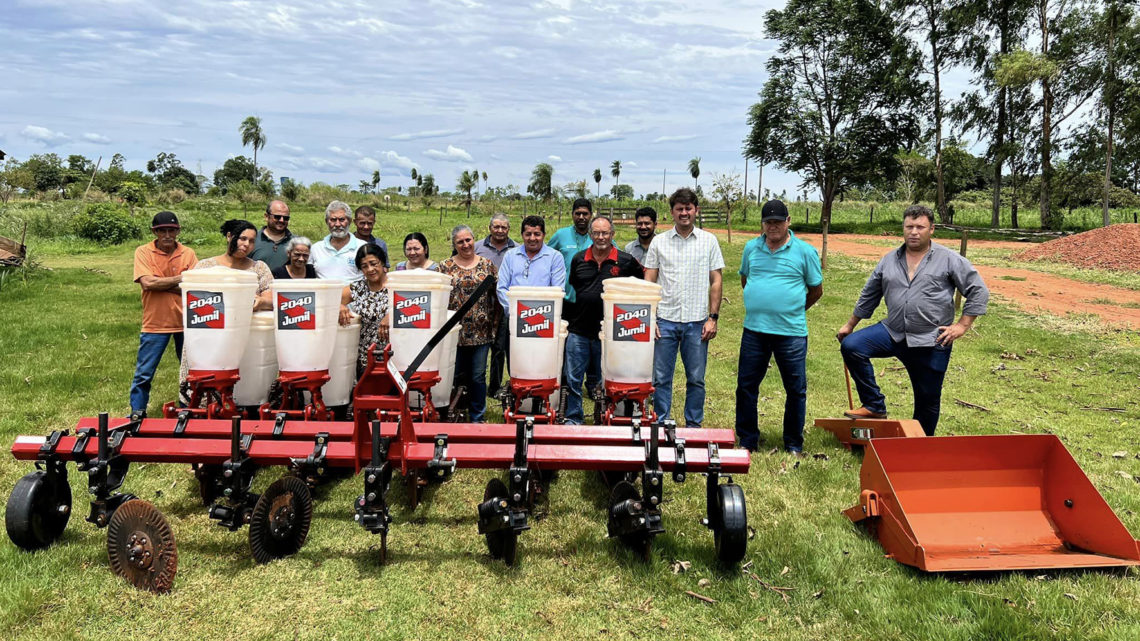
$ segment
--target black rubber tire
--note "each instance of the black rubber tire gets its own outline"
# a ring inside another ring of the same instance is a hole
[[[284,476],[269,486],[256,503],[250,520],[249,541],[253,557],[259,564],[294,554],[302,548],[307,538],[311,523],[313,510],[312,496],[306,483],[296,476]],[[272,521],[278,518],[277,527]]]
[[[69,520],[72,502],[71,489],[65,478],[51,476],[45,471],[39,470],[23,476],[13,489],[7,502],[5,518],[8,536],[14,544],[25,550],[35,550],[49,546],[61,536]]]
[[[748,536],[745,496],[741,486],[734,484],[719,485],[716,493],[717,505],[712,507],[719,513],[720,527],[714,530],[715,549],[718,560],[725,565],[734,565],[743,559],[746,552]]]
[[[509,566],[513,566],[517,558],[517,545],[518,533],[511,529],[503,529],[485,534],[486,544],[491,557],[498,560],[502,560]],[[484,502],[494,499],[503,499],[507,498],[509,490],[504,482],[498,478],[492,478],[487,483],[484,494]]]

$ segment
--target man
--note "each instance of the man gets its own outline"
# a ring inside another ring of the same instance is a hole
[[[563,287],[566,280],[565,264],[560,254],[544,243],[545,233],[545,222],[540,216],[530,215],[523,219],[521,226],[523,244],[515,249],[506,253],[501,264],[497,281],[497,294],[501,307],[509,314],[507,293],[510,287],[517,285],[528,286],[548,286]]]
[[[372,207],[365,205],[357,208],[353,215],[353,221],[356,228],[355,237],[361,241],[374,244],[380,247],[384,252],[385,257],[389,256],[388,248],[385,241],[378,237],[373,236],[372,233],[376,220],[376,212]],[[386,258],[385,267],[391,267]]]
[[[509,218],[505,213],[497,212],[491,218],[489,225],[489,235],[480,242],[476,243],[476,254],[490,260],[498,270],[506,253],[518,245],[509,236]],[[500,308],[497,308],[497,328],[495,340],[491,343],[488,388],[488,396],[493,398],[499,395],[505,363],[509,362],[509,325]]]
[[[573,224],[558,230],[552,235],[548,245],[563,255],[566,269],[569,270],[571,262],[574,256],[590,247],[589,223],[592,216],[592,202],[586,198],[577,198],[573,204],[571,213]],[[576,296],[573,288],[566,282],[566,297],[563,307],[563,315],[565,318],[568,312],[572,312]]]
[[[783,420],[783,443],[785,451],[797,456],[802,456],[807,384],[806,370],[807,336],[806,310],[816,303],[823,294],[821,265],[816,249],[791,233],[788,210],[783,202],[775,200],[765,203],[762,210],[763,235],[753,239],[745,245],[739,272],[746,311],[738,361],[738,382],[736,392],[736,430],[741,446],[751,451],[758,450],[757,407],[758,390],[774,355],[786,395]]]
[[[265,218],[266,223],[257,236],[254,249],[249,256],[252,260],[259,260],[265,262],[271,271],[284,267],[288,262],[286,246],[293,236],[288,228],[290,217],[290,209],[284,201],[274,200],[266,207]]]
[[[327,206],[325,220],[330,233],[311,247],[310,258],[318,277],[324,279],[338,279],[348,283],[363,279],[363,273],[356,267],[355,259],[358,248],[365,242],[349,233],[350,209],[346,203],[334,200]]]
[[[565,380],[569,392],[565,420],[567,424],[579,425],[583,423],[582,383],[586,372],[591,369],[601,370],[601,341],[599,337],[604,311],[602,297],[604,280],[618,277],[644,277],[644,269],[633,256],[613,246],[613,222],[608,218],[600,216],[594,218],[589,227],[593,245],[572,258],[568,281],[577,293],[573,315],[567,318],[569,323],[565,351]]]
[[[928,436],[934,435],[940,413],[941,390],[953,343],[971,327],[977,316],[986,314],[989,292],[980,276],[968,260],[955,252],[931,241],[933,230],[933,213],[929,208],[914,204],[904,211],[904,245],[881,258],[865,285],[850,319],[837,333],[843,357],[857,388],[862,407],[844,413],[850,418],[886,418],[885,398],[876,383],[871,358],[897,357],[908,371],[914,392],[914,419],[918,420]],[[862,319],[870,318],[882,298],[887,304],[887,318],[881,322],[856,332],[855,327]],[[960,319],[954,324],[954,291],[960,292],[965,299]]]
[[[156,240],[135,249],[133,278],[141,287],[143,318],[136,367],[129,395],[131,414],[146,415],[151,385],[162,356],[171,338],[173,338],[177,357],[181,362],[183,335],[182,301],[180,287],[182,273],[192,268],[198,261],[193,250],[177,242],[180,226],[177,217],[172,212],[162,211],[154,216],[151,228]]]
[[[625,251],[644,265],[646,255],[654,237],[657,223],[657,212],[651,207],[646,206],[638,209],[635,213],[635,221],[637,238],[625,246]]]
[[[671,409],[673,374],[679,350],[686,374],[685,425],[700,428],[703,418],[708,342],[716,336],[721,302],[723,258],[715,236],[693,226],[699,212],[698,196],[690,188],[680,188],[669,197],[669,204],[674,226],[654,239],[646,255],[645,279],[662,285],[663,297],[657,311],[658,337],[654,358],[654,409],[661,418],[669,418]]]

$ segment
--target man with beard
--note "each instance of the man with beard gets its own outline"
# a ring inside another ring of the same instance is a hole
[[[651,207],[646,206],[638,209],[635,213],[635,219],[637,238],[625,246],[625,251],[644,265],[647,252],[654,237],[657,223],[657,212]]]
[[[346,283],[358,281],[363,278],[363,274],[356,266],[355,261],[357,250],[364,242],[350,233],[348,229],[350,221],[351,209],[345,202],[333,201],[327,206],[325,220],[330,233],[311,247],[310,262],[314,267],[318,277],[324,279],[339,279]]]
[[[257,236],[254,249],[249,255],[250,259],[263,261],[272,271],[285,266],[288,262],[288,254],[286,247],[294,235],[289,231],[290,211],[288,206],[284,201],[274,200],[266,207],[265,218],[266,223]]]

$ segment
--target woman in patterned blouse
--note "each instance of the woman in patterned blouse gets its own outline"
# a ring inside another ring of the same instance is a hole
[[[493,287],[468,313],[462,320],[458,343],[456,369],[457,381],[468,386],[470,400],[471,420],[477,423],[484,422],[486,403],[486,368],[489,348],[496,334],[495,315],[496,298]],[[497,270],[491,261],[475,254],[475,244],[473,232],[467,225],[459,225],[452,230],[450,239],[457,254],[439,263],[438,272],[452,276],[452,287],[449,309],[455,310],[462,306],[485,278],[496,275]]]
[[[382,351],[389,342],[388,321],[389,306],[388,293],[386,289],[387,269],[385,265],[387,258],[384,251],[377,245],[368,242],[358,249],[355,259],[355,266],[363,272],[364,278],[345,287],[342,293],[340,316],[339,320],[342,325],[347,325],[353,315],[358,316],[361,324],[357,371],[358,378],[367,364],[368,350],[374,342],[377,346],[377,350]]]

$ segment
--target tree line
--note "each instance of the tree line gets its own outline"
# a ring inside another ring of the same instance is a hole
[[[769,77],[748,114],[749,132],[743,143],[745,155],[763,165],[771,163],[802,176],[804,187],[819,190],[824,223],[829,222],[834,200],[848,195],[875,193],[894,199],[934,201],[941,222],[953,221],[949,202],[960,190],[985,188],[991,192],[991,225],[999,228],[1003,204],[1009,206],[1014,227],[1019,204],[1034,201],[1044,228],[1059,229],[1077,200],[1099,197],[1105,225],[1109,225],[1109,207],[1134,202],[1140,189],[1140,20],[1134,0],[789,0],[784,9],[766,13],[765,34],[780,44],[767,64]],[[967,73],[972,88],[959,98],[946,97],[943,82],[951,72]],[[976,159],[965,148],[970,141],[985,149]]]

